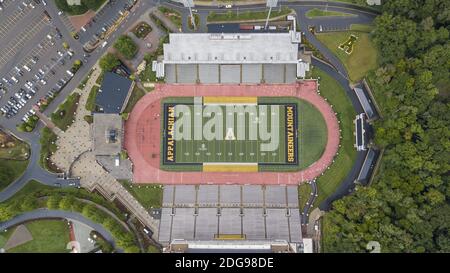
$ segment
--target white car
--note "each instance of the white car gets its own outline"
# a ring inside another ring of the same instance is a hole
[[[41,79],[40,82],[41,83],[44,85],[48,84],[47,83],[44,79]]]
[[[102,48],[103,48],[107,45],[107,41],[104,41],[102,44]]]
[[[233,5],[229,4],[224,7],[228,9],[232,8],[232,6]]]
[[[63,11],[59,11],[58,14],[60,17],[63,13]]]
[[[72,77],[75,75],[69,70],[68,70],[66,71],[69,76]]]
[[[27,71],[30,72],[31,70],[28,66],[24,65],[23,64],[23,68]]]
[[[42,0],[43,5],[46,6],[47,4],[45,0]]]

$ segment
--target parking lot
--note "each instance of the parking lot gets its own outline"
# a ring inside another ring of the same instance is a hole
[[[109,28],[122,16],[127,8],[132,6],[134,0],[126,0],[124,1],[112,0],[102,9],[98,12],[92,20],[79,31],[79,39],[80,43],[84,44],[90,41],[93,42],[101,37],[103,33],[106,33]]]
[[[8,14],[0,17],[0,113],[7,118],[17,118],[18,122],[28,120],[30,116],[34,115],[33,105],[39,105],[41,101],[55,96],[73,76],[70,70],[73,64],[75,53],[69,48],[63,46],[64,39],[59,30],[52,24],[52,20],[45,11],[42,2],[33,0],[21,1],[10,0],[2,3],[1,15]]]

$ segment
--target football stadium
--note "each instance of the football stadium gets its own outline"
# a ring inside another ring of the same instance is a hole
[[[167,170],[186,170],[190,169],[195,171],[216,172],[228,171],[245,172],[283,170],[298,170],[305,165],[299,163],[303,155],[298,152],[305,149],[299,149],[299,136],[303,137],[299,129],[299,122],[303,114],[315,116],[315,124],[311,124],[311,128],[304,130],[308,133],[307,140],[310,148],[315,150],[309,158],[305,158],[305,164],[317,160],[322,153],[326,142],[326,126],[319,112],[305,102],[292,97],[249,97],[208,96],[204,97],[181,97],[167,98],[163,100],[163,122],[162,139],[163,155],[160,168]]]

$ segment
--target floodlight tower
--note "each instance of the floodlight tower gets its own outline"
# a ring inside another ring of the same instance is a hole
[[[265,25],[265,29],[267,29],[270,16],[272,8],[277,6],[278,0],[267,0],[266,2],[266,6],[269,7],[269,10]]]
[[[194,1],[195,0],[182,0],[183,5],[188,8],[190,13],[191,21],[195,30],[197,29],[194,16],[193,17],[192,8],[193,7],[195,6]]]

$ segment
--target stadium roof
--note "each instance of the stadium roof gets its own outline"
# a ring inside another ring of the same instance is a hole
[[[358,181],[364,184],[364,185],[368,183],[371,177],[374,167],[374,166],[379,155],[379,152],[373,149],[369,149],[362,167],[358,176],[357,181]]]
[[[100,108],[100,112],[107,113],[115,113],[117,114],[121,112],[124,104],[129,92],[133,86],[133,82],[130,80],[117,74],[110,72],[106,72],[98,93],[96,99],[96,105]]]
[[[171,33],[169,37],[170,43],[164,45],[164,63],[168,64],[173,63],[181,64],[200,63],[207,63],[214,64],[225,63],[230,64],[234,63],[238,64],[245,63],[297,63],[298,44],[292,40],[292,35],[289,33],[244,33],[224,34],[198,33],[191,34],[187,33]]]
[[[371,119],[375,117],[376,115],[376,114],[373,108],[370,100],[362,88],[356,87],[355,86],[354,90],[362,106],[364,111],[367,115],[368,118]]]

